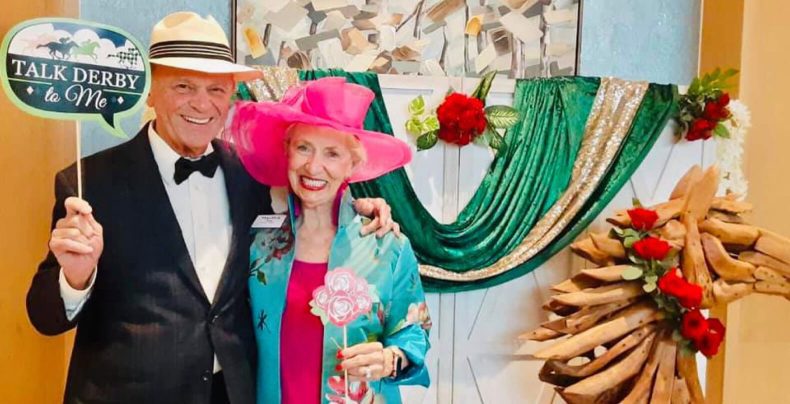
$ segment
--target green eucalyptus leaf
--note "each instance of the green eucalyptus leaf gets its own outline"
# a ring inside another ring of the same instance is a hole
[[[645,276],[645,281],[649,283],[656,283],[658,279],[658,276],[654,274],[649,274]]]
[[[431,148],[437,143],[438,139],[438,131],[432,131],[421,135],[417,138],[417,142],[418,151],[426,150]]]
[[[623,271],[621,275],[624,280],[634,280],[638,279],[643,276],[643,271],[642,269],[635,266],[629,266],[628,268]]]
[[[628,228],[623,231],[624,236],[629,237],[633,237],[640,238],[640,233],[636,230],[632,228]]]
[[[422,94],[411,101],[408,106],[409,113],[412,115],[420,115],[424,113],[425,109],[425,101]]]
[[[638,236],[626,236],[623,241],[623,244],[625,248],[632,248],[633,245],[639,240]]]
[[[645,261],[639,257],[634,254],[634,253],[629,251],[627,254],[630,261],[636,264],[641,265],[645,264]]]
[[[485,112],[486,118],[489,124],[496,128],[508,129],[514,126],[518,122],[519,116],[518,111],[511,107],[503,105],[497,105],[493,106],[485,107]]]
[[[656,284],[654,283],[646,283],[643,285],[643,289],[646,293],[650,293],[653,292],[656,288]]]

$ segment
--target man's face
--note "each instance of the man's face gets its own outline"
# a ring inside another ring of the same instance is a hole
[[[219,134],[225,123],[230,106],[235,84],[232,74],[213,74],[161,66],[155,66],[152,76],[152,85],[146,103],[156,111],[155,129],[170,147],[182,156],[197,157],[203,154],[211,140]]]

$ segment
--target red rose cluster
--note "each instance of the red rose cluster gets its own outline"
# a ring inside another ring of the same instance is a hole
[[[652,229],[658,219],[658,215],[655,211],[639,207],[641,208],[628,209],[627,213],[631,220],[631,225],[634,229],[643,231],[647,231]]]
[[[706,102],[702,116],[695,119],[689,127],[686,137],[687,141],[704,140],[708,139],[713,136],[713,131],[720,121],[724,120],[730,117],[730,113],[727,107],[730,101],[729,93],[722,93],[717,99]]]
[[[644,259],[648,260],[651,259],[659,261],[665,259],[671,248],[671,247],[665,240],[651,236],[647,236],[638,241],[633,244],[633,248],[637,255]]]
[[[724,338],[725,332],[725,328],[719,319],[713,318],[706,319],[698,309],[686,312],[683,316],[681,326],[681,335],[694,343],[695,347],[707,357],[711,357],[716,355],[720,345]]]
[[[715,318],[706,319],[699,309],[702,302],[703,292],[701,286],[688,282],[680,276],[678,268],[671,268],[658,280],[658,288],[663,294],[675,297],[681,305],[688,310],[683,315],[681,321],[681,335],[691,341],[698,350],[708,357],[715,356],[726,332],[721,322]]]
[[[657,285],[659,289],[663,294],[675,297],[681,305],[687,309],[696,309],[702,304],[703,291],[701,286],[689,282],[679,276],[679,270],[676,268],[671,268],[658,280]]]
[[[482,101],[476,98],[467,96],[460,93],[453,93],[446,97],[444,101],[437,109],[437,116],[440,126],[438,137],[446,142],[463,146],[468,144],[485,131],[487,123],[484,110],[484,105]]]

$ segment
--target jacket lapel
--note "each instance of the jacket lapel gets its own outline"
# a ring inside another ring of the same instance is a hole
[[[252,196],[249,187],[249,183],[246,179],[244,169],[228,144],[216,139],[213,143],[214,149],[219,155],[226,186],[232,229],[231,243],[228,255],[218,287],[215,295],[213,307],[218,308],[235,294],[240,292],[233,287],[238,283],[238,277],[246,275],[248,267],[248,231],[246,227],[248,212]]]
[[[188,284],[208,307],[209,303],[190,258],[182,233],[162,180],[160,172],[153,155],[148,137],[148,124],[130,142],[131,153],[128,154],[129,158],[126,169],[121,172],[126,172],[126,179],[135,202],[132,206],[141,213],[140,217],[142,228],[151,231],[156,242],[163,246],[162,253],[169,254]]]

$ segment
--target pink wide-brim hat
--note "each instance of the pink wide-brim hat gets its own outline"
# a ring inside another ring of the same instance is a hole
[[[390,135],[363,129],[364,118],[375,96],[368,88],[347,82],[343,77],[328,77],[304,83],[289,89],[280,102],[238,102],[230,125],[225,132],[236,149],[242,163],[254,179],[269,186],[288,186],[288,161],[285,141],[287,128],[296,123],[328,127],[357,138],[366,151],[368,161],[356,167],[349,179],[350,183],[371,180],[406,165],[412,159],[412,152],[408,144]]]

